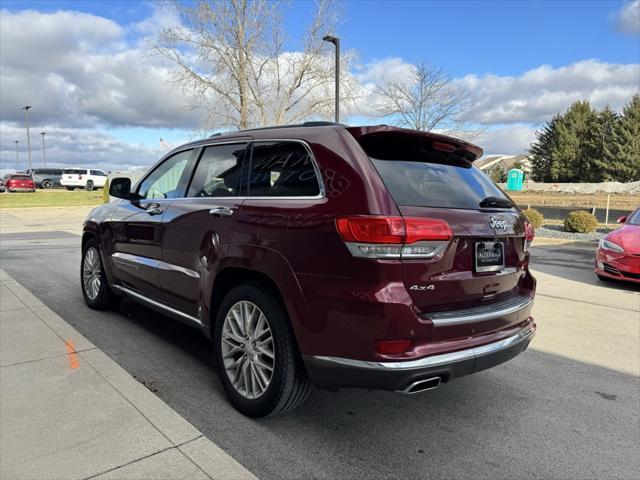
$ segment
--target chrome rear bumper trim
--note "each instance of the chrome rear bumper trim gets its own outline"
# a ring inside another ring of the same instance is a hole
[[[435,327],[449,326],[454,325],[478,322],[490,320],[502,317],[516,313],[529,307],[533,304],[534,296],[521,296],[509,301],[477,308],[462,310],[432,313],[425,313],[420,315],[421,318],[428,319],[432,321]]]
[[[529,341],[535,335],[535,327],[529,327],[513,335],[502,340],[481,346],[455,352],[426,357],[414,360],[394,362],[376,362],[351,359],[338,357],[318,356],[313,357],[318,361],[322,362],[342,365],[351,367],[390,372],[391,371],[401,371],[419,369],[440,366],[472,359],[504,350],[525,341]]]

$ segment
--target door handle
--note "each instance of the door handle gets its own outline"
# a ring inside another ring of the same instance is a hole
[[[232,216],[234,212],[232,209],[225,207],[213,207],[209,212],[211,215],[219,217],[227,217]]]
[[[162,213],[163,211],[160,207],[160,205],[156,203],[150,203],[145,209],[145,211],[150,215],[157,215]]]

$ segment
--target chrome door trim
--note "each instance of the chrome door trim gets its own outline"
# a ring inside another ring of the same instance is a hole
[[[128,288],[118,285],[114,285],[111,287],[130,297],[155,309],[166,313],[171,316],[176,317],[180,320],[186,321],[202,328],[203,325],[200,319],[174,308],[145,296]]]
[[[148,267],[162,270],[179,272],[193,278],[200,279],[200,274],[193,270],[156,259],[120,252],[112,253],[112,258],[114,263],[120,265],[137,269],[140,264]]]

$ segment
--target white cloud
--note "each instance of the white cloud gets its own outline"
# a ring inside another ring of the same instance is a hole
[[[163,153],[155,149],[120,141],[109,134],[109,128],[143,127],[194,130],[201,124],[203,111],[185,109],[191,102],[180,89],[170,82],[172,66],[158,56],[151,56],[139,40],[139,35],[151,35],[159,28],[177,24],[179,20],[175,13],[164,8],[154,10],[149,18],[124,28],[113,21],[98,16],[75,12],[0,11],[0,167],[15,163],[14,139],[24,137],[22,105],[32,104],[31,118],[34,159],[38,159],[39,135],[33,133],[47,130],[48,154],[51,162],[82,165],[91,164],[102,166],[151,163]],[[586,60],[559,67],[544,65],[515,76],[485,75],[468,75],[454,81],[470,89],[473,101],[468,120],[489,127],[487,133],[477,141],[489,153],[521,153],[528,147],[536,127],[577,100],[587,99],[598,109],[607,103],[619,110],[640,88],[640,65],[611,64],[596,60]],[[344,72],[356,85],[361,96],[354,106],[344,105],[345,115],[366,116],[376,105],[375,87],[386,78],[404,78],[412,65],[400,58],[383,58]],[[626,2],[618,15],[620,25],[634,25],[640,2]]]
[[[565,66],[554,68],[548,65],[543,65],[517,76],[502,76],[491,74],[481,76],[468,75],[453,81],[468,90],[471,96],[471,107],[468,112],[468,121],[486,125],[517,123],[542,123],[557,113],[564,111],[573,101],[588,99],[597,109],[607,104],[619,110],[629,101],[633,94],[640,91],[640,64],[612,64],[594,60],[584,60]],[[360,109],[359,114],[366,115],[368,110],[375,102],[375,86],[381,84],[385,78],[402,79],[408,72],[410,64],[397,58],[387,58],[366,65],[356,76],[367,93],[359,104]]]
[[[46,144],[47,166],[92,166],[108,170],[136,166],[151,165],[168,151],[163,147],[150,148],[142,144],[134,144],[123,142],[115,138],[107,132],[98,129],[66,128],[51,127],[46,129]],[[24,127],[4,122],[0,125],[0,170],[17,169],[15,145],[14,140],[18,139],[20,167],[23,170],[27,168],[28,157],[26,137]],[[31,129],[32,167],[41,167],[43,163],[42,146],[42,139],[39,133],[40,129]]]
[[[634,64],[625,65],[604,63],[596,60],[586,60],[557,68],[546,65],[528,71],[518,77],[489,75],[483,76],[468,75],[457,81],[469,90],[473,98],[472,107],[469,112],[471,119],[485,125],[500,123],[515,123],[519,122],[542,123],[555,114],[564,111],[572,103],[578,100],[589,100],[597,109],[609,103],[614,109],[621,109],[640,88],[640,65]]]
[[[632,0],[630,1],[625,1],[619,11],[614,16],[617,30],[623,33],[633,35],[640,35],[640,0]]]
[[[152,56],[141,46],[127,46],[123,29],[112,21],[89,14],[61,11],[49,14],[29,10],[13,13],[3,9],[0,21],[1,68],[0,77],[0,117],[4,121],[18,121],[22,119],[21,105],[29,104],[33,106],[32,116],[34,121],[62,127],[115,126],[136,126],[182,128],[197,128],[200,122],[200,113],[183,108],[188,102],[181,90],[170,82],[170,66],[158,57]]]
[[[515,154],[525,154],[529,148],[531,143],[535,140],[535,134],[536,128],[525,125],[511,125],[491,130],[485,132],[479,137],[472,141],[483,147],[485,155],[496,154],[514,155]]]

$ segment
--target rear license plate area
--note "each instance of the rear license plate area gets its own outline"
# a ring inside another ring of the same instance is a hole
[[[475,243],[475,272],[486,272],[499,271],[503,269],[505,265],[504,260],[504,245],[502,242],[484,241]]]

